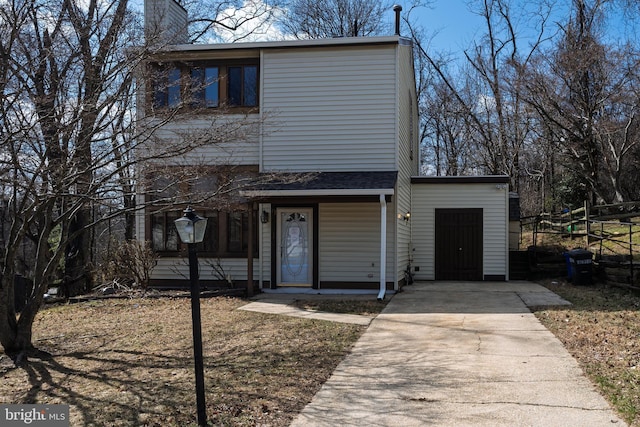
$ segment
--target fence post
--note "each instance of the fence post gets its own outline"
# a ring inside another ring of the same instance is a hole
[[[589,236],[590,232],[589,213],[589,204],[588,200],[584,200],[584,209],[585,213],[584,214],[585,221],[586,237],[585,235],[586,244],[585,248],[588,249],[589,247]]]
[[[630,283],[633,287],[634,283],[634,272],[633,251],[633,232],[632,228],[634,224],[630,222],[629,227],[629,241],[630,263]]]
[[[573,223],[572,210],[570,206],[569,208],[569,228],[570,238],[572,242],[573,240]]]
[[[602,255],[604,236],[604,222],[601,221],[600,224],[600,233],[601,233],[599,237],[600,241],[600,245],[599,252],[600,259],[602,259]]]

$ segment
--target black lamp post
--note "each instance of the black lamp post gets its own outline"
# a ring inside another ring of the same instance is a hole
[[[182,242],[188,245],[190,277],[193,338],[197,409],[198,426],[207,426],[206,413],[202,340],[201,325],[200,302],[198,276],[198,262],[196,248],[196,244],[203,241],[207,223],[207,219],[196,215],[193,209],[189,206],[184,211],[184,216],[176,220],[175,223],[178,233]]]

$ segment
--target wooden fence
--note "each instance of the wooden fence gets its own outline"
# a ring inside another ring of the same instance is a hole
[[[549,240],[563,243],[564,247],[579,246],[587,249],[595,253],[598,266],[605,273],[608,282],[634,287],[640,284],[640,222],[632,221],[640,216],[640,202],[628,202],[628,203],[594,206],[589,206],[586,202],[582,207],[557,213],[545,213],[521,219],[521,230],[525,232],[531,232],[533,250],[539,245],[539,239],[543,236],[552,235]],[[567,244],[566,239],[570,239],[571,244]]]

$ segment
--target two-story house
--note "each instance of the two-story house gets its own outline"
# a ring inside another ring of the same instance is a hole
[[[201,283],[218,282],[221,269],[236,283],[251,283],[263,291],[364,292],[378,293],[378,298],[405,285],[410,273],[418,279],[454,278],[479,280],[507,278],[506,177],[450,178],[419,178],[418,114],[412,42],[398,34],[390,36],[221,44],[174,44],[163,49],[152,66],[163,69],[162,80],[147,82],[146,102],[167,110],[180,105],[186,91],[199,102],[198,117],[178,114],[156,132],[160,139],[178,138],[175,129],[196,129],[206,121],[206,115],[224,109],[227,120],[254,120],[256,129],[241,140],[225,142],[219,146],[196,150],[186,156],[201,164],[223,167],[258,179],[259,184],[239,190],[248,208],[244,211],[205,211],[200,206],[193,207],[209,218],[208,239],[199,255],[218,267],[217,271],[201,266]],[[152,284],[173,286],[188,275],[172,222],[181,213],[178,206],[173,212],[148,210],[138,217],[139,238],[149,240],[162,255],[152,277]],[[472,236],[475,254],[452,261],[467,243]],[[453,249],[452,255],[436,257],[436,246],[442,255]],[[447,232],[436,233],[437,220]],[[197,90],[183,87],[198,81]],[[449,238],[459,233],[461,241]],[[161,0],[172,8],[172,0]],[[420,201],[412,200],[424,193]]]

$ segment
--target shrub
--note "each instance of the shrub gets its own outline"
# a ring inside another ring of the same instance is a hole
[[[103,281],[127,285],[135,287],[139,287],[146,290],[149,284],[151,272],[157,263],[158,255],[153,251],[149,242],[141,242],[137,240],[127,240],[117,243],[115,248],[110,255],[102,271]]]

